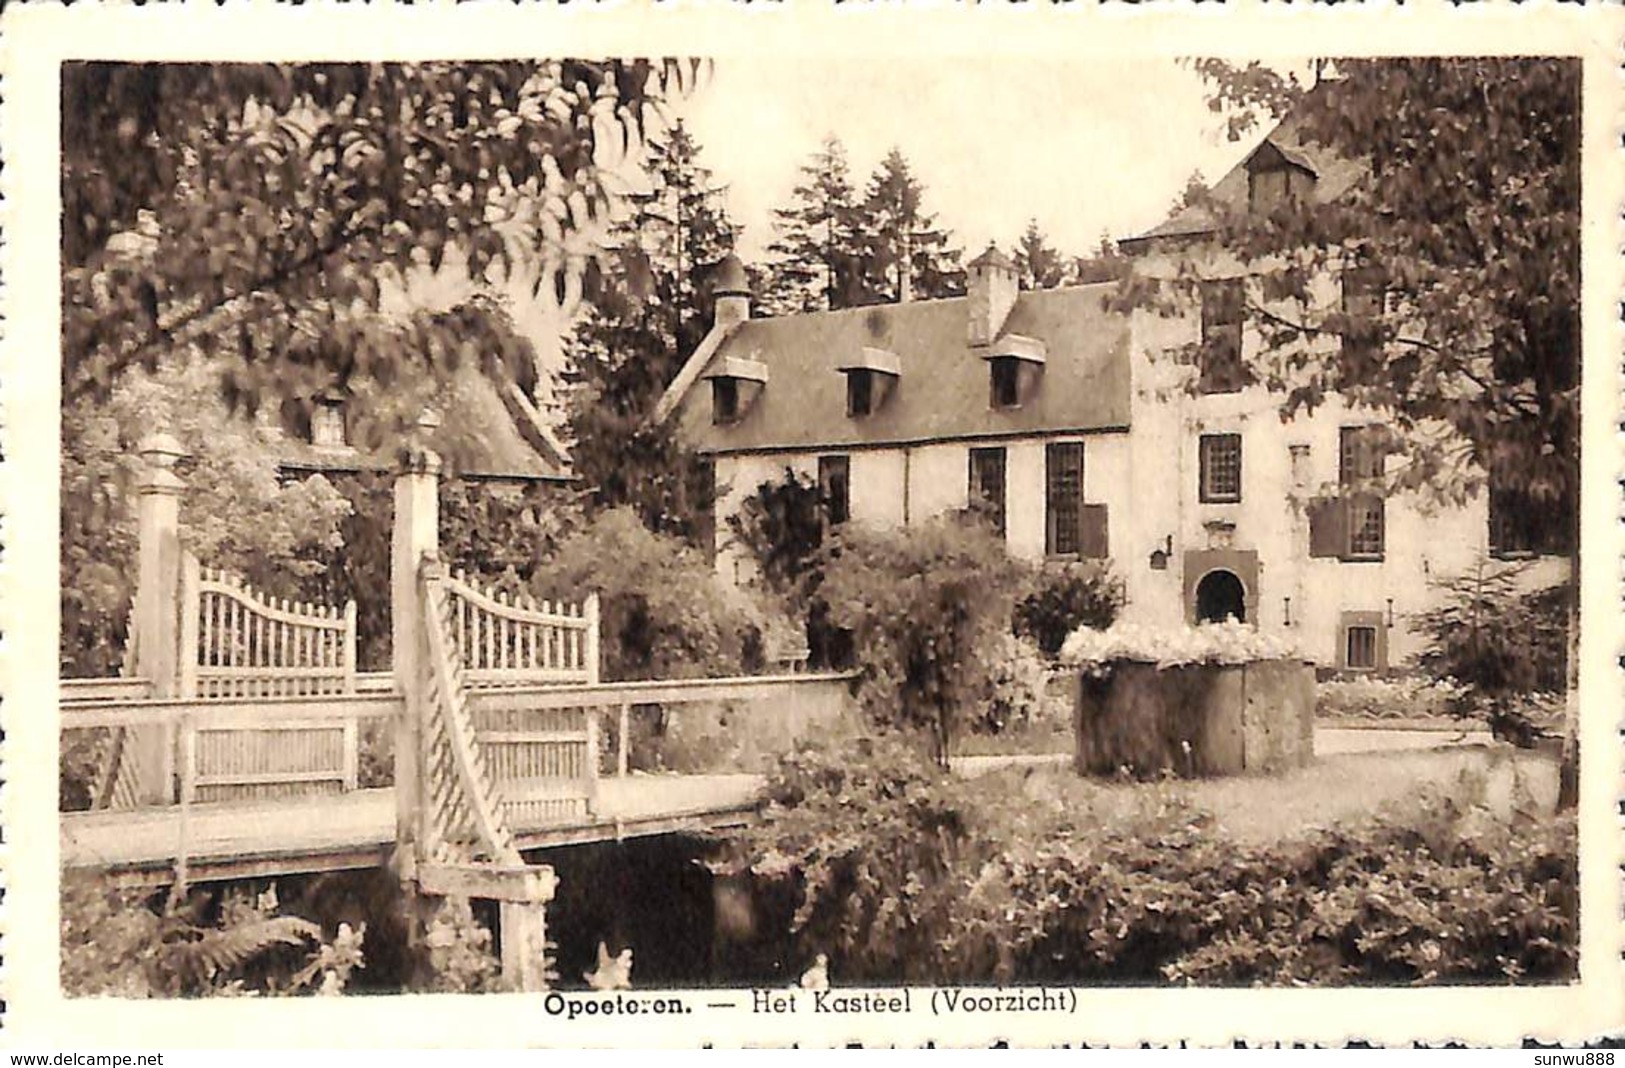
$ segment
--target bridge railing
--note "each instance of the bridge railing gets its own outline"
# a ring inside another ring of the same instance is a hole
[[[459,571],[438,580],[448,597],[456,647],[461,657],[464,681],[471,688],[559,683],[594,683],[599,676],[599,602],[595,593],[580,603],[538,601],[525,593],[507,594]]]
[[[401,700],[391,693],[312,697],[260,697],[236,699],[86,699],[62,705],[59,724],[63,733],[104,730],[127,731],[154,726],[171,731],[176,739],[180,799],[182,803],[256,800],[303,795],[336,793],[358,789],[359,729],[363,721],[393,717],[401,710]]]
[[[757,772],[799,740],[837,727],[848,711],[849,673],[797,673],[776,675],[599,683],[589,685],[512,687],[469,693],[469,706],[482,744],[500,740],[509,715],[568,714],[585,729],[588,763],[594,776],[624,777],[634,770]],[[698,756],[698,767],[659,767],[658,755],[639,751],[656,734]],[[523,778],[498,759],[499,779]],[[643,737],[634,729],[641,717],[651,728]]]
[[[238,578],[221,571],[204,569],[189,552],[183,559],[181,576],[180,693],[208,699],[293,696],[355,692],[356,673],[356,605],[352,600],[342,608],[272,598],[254,590]]]

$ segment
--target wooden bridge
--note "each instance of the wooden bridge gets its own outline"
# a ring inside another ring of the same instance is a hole
[[[60,699],[64,747],[91,754],[96,771],[90,811],[62,813],[63,867],[96,870],[111,882],[147,886],[387,865],[410,894],[469,896],[497,901],[503,970],[521,990],[545,985],[545,908],[557,885],[552,867],[534,862],[538,849],[642,835],[716,830],[751,818],[763,759],[846,713],[846,678],[795,673],[759,677],[608,683],[600,681],[598,598],[552,603],[445,570],[438,555],[438,458],[424,448],[409,449],[396,485],[391,555],[391,672],[368,675],[356,671],[356,607],[305,605],[267,598],[226,574],[206,571],[179,546],[175,443],[159,434],[141,449],[149,467],[139,495],[138,579],[123,679],[65,680]],[[691,775],[633,773],[633,714],[650,705],[714,728],[694,737],[716,771]]]
[[[179,871],[192,882],[372,867],[387,863],[396,844],[396,798],[393,786],[365,787],[358,784],[356,747],[368,723],[386,727],[405,710],[401,697],[385,689],[389,676],[357,675],[364,692],[312,701],[300,698],[195,701],[141,698],[139,680],[65,682],[61,720],[64,733],[167,728],[175,735],[181,770],[177,803],[108,807],[61,814],[61,854],[64,869],[96,869],[117,885],[154,886],[173,882]],[[516,688],[474,695],[470,704],[482,709],[523,706],[580,710],[610,723],[614,769],[593,777],[590,803],[577,812],[508,817],[520,851],[668,833],[696,833],[738,826],[751,817],[763,777],[749,770],[692,774],[636,772],[626,741],[634,709],[657,705],[669,710],[691,705],[700,716],[721,708],[745,709],[743,716],[767,720],[769,744],[785,744],[838,714],[847,681],[843,675],[797,674],[722,679]],[[291,743],[265,753],[280,770],[219,772],[199,757],[198,740],[240,733],[283,738]],[[300,761],[298,737],[309,733],[334,735],[345,748]],[[234,789],[238,796],[199,801],[199,792]]]

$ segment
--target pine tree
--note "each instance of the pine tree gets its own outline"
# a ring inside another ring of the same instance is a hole
[[[630,196],[631,211],[614,226],[609,242],[611,282],[589,306],[567,340],[561,390],[574,467],[588,488],[591,504],[600,509],[630,504],[650,529],[700,540],[711,487],[697,459],[680,445],[670,424],[653,425],[647,415],[707,332],[711,268],[730,250],[738,233],[722,202],[724,189],[698,160],[700,147],[680,122],[649,147],[645,168],[650,190]]]
[[[1130,272],[1130,260],[1118,250],[1116,242],[1106,233],[1102,232],[1095,252],[1091,255],[1076,257],[1072,259],[1065,284],[1086,285],[1123,279]]]
[[[762,304],[773,315],[848,307],[864,303],[860,214],[850,178],[844,145],[832,136],[826,139],[819,150],[801,169],[802,181],[792,189],[792,206],[774,210],[776,238],[769,246],[768,285],[762,296]]]
[[[1014,259],[1018,273],[1020,287],[1025,290],[1057,288],[1065,282],[1065,261],[1059,252],[1048,244],[1047,238],[1040,228],[1036,218],[1031,218],[1017,245]]]
[[[964,271],[960,264],[961,252],[949,245],[950,234],[936,225],[936,217],[923,209],[925,189],[898,148],[891,149],[869,181],[862,207],[864,243],[863,252],[866,302],[890,302],[951,296],[964,293]]]

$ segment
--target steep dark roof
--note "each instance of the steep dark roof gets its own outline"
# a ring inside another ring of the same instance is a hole
[[[1262,153],[1268,155],[1271,148],[1289,163],[1316,177],[1313,196],[1319,204],[1339,199],[1359,180],[1364,171],[1364,164],[1328,145],[1308,140],[1303,134],[1304,116],[1301,108],[1285,117],[1212,187],[1208,196],[1221,211],[1239,211],[1247,209],[1249,196],[1249,164]],[[1217,221],[1213,208],[1205,204],[1196,204],[1177,211],[1172,217],[1147,232],[1124,240],[1130,246],[1159,238],[1186,237],[1210,233],[1216,229]],[[1310,96],[1317,99],[1336,93],[1338,82],[1325,82],[1311,90]]]
[[[449,385],[437,391],[431,401],[442,421],[431,440],[431,447],[448,459],[460,473],[471,477],[518,481],[561,481],[571,478],[565,458],[552,447],[551,435],[541,425],[533,425],[534,409],[503,393],[512,383],[494,381],[470,363],[455,372]],[[282,468],[292,471],[335,471],[392,470],[397,462],[393,446],[373,450],[321,447],[285,435],[280,451]]]
[[[699,382],[682,399],[679,419],[683,436],[702,450],[719,452],[888,444],[964,437],[1127,428],[1130,415],[1129,337],[1127,319],[1105,307],[1115,283],[1097,285],[1020,294],[1001,332],[1039,339],[1048,347],[1040,386],[1029,402],[1017,410],[996,410],[989,407],[990,374],[987,361],[967,343],[967,299],[957,298],[752,320],[737,326],[707,362],[710,367],[729,357],[759,360],[769,368],[768,382],[737,424],[712,425],[710,391]],[[893,393],[873,415],[852,419],[846,413],[846,378],[837,368],[867,347],[885,350],[898,356],[901,372]]]

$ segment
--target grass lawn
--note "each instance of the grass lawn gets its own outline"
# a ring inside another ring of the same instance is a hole
[[[1499,813],[1508,813],[1512,804],[1514,775],[1519,775],[1542,812],[1553,811],[1557,793],[1557,762],[1549,757],[1501,746],[1460,746],[1428,750],[1343,754],[1315,759],[1310,765],[1278,777],[1250,776],[1180,781],[1168,784],[1122,783],[1080,777],[1068,767],[1033,766],[1004,769],[978,778],[989,789],[1019,790],[1036,802],[1049,801],[1104,815],[1142,801],[1145,790],[1167,789],[1214,816],[1221,827],[1237,841],[1261,844],[1290,840],[1317,828],[1415,804],[1427,785],[1455,793],[1462,775],[1484,775],[1487,785],[1486,804]]]

